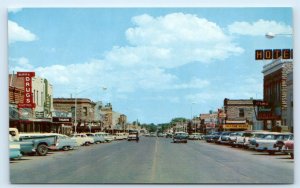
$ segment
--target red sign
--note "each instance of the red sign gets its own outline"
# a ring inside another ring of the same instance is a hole
[[[17,72],[17,77],[23,77],[24,79],[24,99],[23,103],[19,103],[18,106],[18,108],[35,108],[35,104],[33,100],[32,89],[32,77],[36,76],[35,75],[35,72]]]
[[[255,60],[268,60],[277,59],[281,57],[283,59],[293,59],[293,49],[266,49],[264,50],[255,50]]]

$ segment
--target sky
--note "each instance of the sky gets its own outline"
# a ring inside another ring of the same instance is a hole
[[[26,71],[35,71],[37,76],[48,79],[53,86],[55,98],[73,96],[112,103],[113,110],[127,115],[129,121],[137,120],[143,123],[165,123],[176,117],[190,118],[222,107],[224,98],[235,99],[248,99],[253,98],[262,99],[263,85],[263,79],[262,68],[270,61],[255,61],[255,49],[293,49],[293,38],[289,35],[283,35],[270,39],[265,38],[265,33],[270,32],[278,34],[293,34],[292,8],[286,8],[75,8],[27,8],[25,9],[11,9],[8,14],[8,48],[9,72]]]

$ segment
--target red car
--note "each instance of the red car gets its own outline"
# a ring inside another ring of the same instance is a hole
[[[292,134],[291,136],[288,140],[284,141],[284,145],[282,149],[282,152],[290,154],[291,158],[294,159],[294,140]]]

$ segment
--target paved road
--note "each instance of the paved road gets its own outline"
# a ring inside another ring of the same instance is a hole
[[[25,157],[21,160],[11,162],[10,167],[10,175],[12,183],[194,183],[293,183],[294,160],[291,160],[288,155],[273,155],[240,149],[227,146],[212,144],[201,141],[190,141],[186,144],[177,144],[171,143],[171,139],[164,138],[142,137],[138,143],[134,141],[117,141],[107,144],[101,144],[85,147],[81,147],[77,150],[65,152],[53,152],[44,157],[35,156],[29,157]]]

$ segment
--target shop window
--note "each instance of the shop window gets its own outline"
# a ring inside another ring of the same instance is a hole
[[[87,107],[83,107],[83,115],[86,116],[87,116]]]

